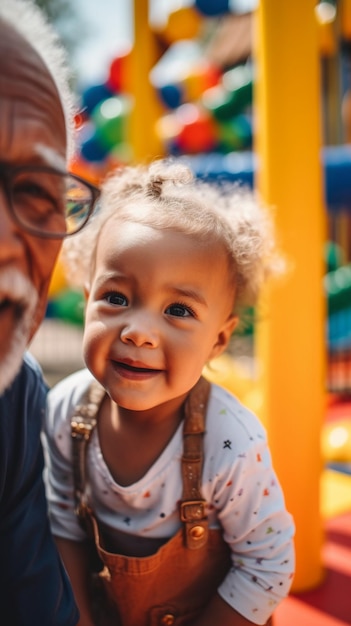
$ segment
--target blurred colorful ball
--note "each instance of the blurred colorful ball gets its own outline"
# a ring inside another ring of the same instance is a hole
[[[164,81],[156,88],[162,102],[170,109],[175,109],[185,103],[198,101],[203,92],[217,84],[221,76],[221,71],[204,60],[194,63],[189,63],[187,67],[179,67],[178,78],[173,83],[168,82],[169,78],[165,72]]]
[[[194,4],[196,8],[202,14],[206,16],[218,16],[230,12],[230,0],[195,0]]]
[[[131,103],[129,98],[119,96],[115,96],[100,103],[94,110],[92,114],[92,119],[96,126],[96,131],[98,139],[103,146],[108,150],[120,142],[125,141],[127,134],[127,119],[131,109]]]
[[[322,453],[324,460],[328,462],[351,462],[351,419],[345,418],[344,419],[336,420],[330,423],[328,423],[323,427],[321,439]]]
[[[203,106],[219,121],[227,121],[236,115],[243,112],[246,107],[251,104],[253,92],[252,91],[252,83],[247,83],[231,91],[222,85],[219,85],[205,91],[201,99]]]
[[[186,101],[193,101],[198,100],[203,93],[208,89],[217,85],[221,77],[221,71],[216,67],[205,60],[202,60],[190,66],[188,72],[184,74],[183,83],[183,87],[186,97]]]
[[[180,151],[185,154],[192,154],[213,151],[217,144],[217,127],[212,117],[207,112],[203,110],[197,105],[188,103],[178,108],[176,115],[181,127],[180,131],[176,138],[177,145]]]
[[[176,113],[169,113],[169,114],[162,116],[156,121],[155,128],[155,134],[159,137],[165,148],[167,153],[169,150],[173,155],[174,151],[174,143],[182,128],[181,123],[177,117]]]
[[[219,149],[224,152],[244,150],[252,146],[252,123],[250,117],[241,114],[226,122],[218,123],[218,133]]]
[[[327,269],[327,272],[331,272],[336,270],[343,264],[344,260],[344,254],[341,246],[336,243],[337,242],[331,241],[327,241],[325,248],[325,253]]]
[[[157,93],[158,93],[162,103],[168,108],[175,109],[181,105],[184,101],[184,90],[180,84],[165,84],[157,89]]]
[[[183,6],[170,12],[166,22],[162,27],[157,28],[157,32],[168,45],[170,45],[179,40],[189,40],[196,39],[199,35],[203,20],[200,14],[191,6]]]
[[[251,67],[244,65],[229,70],[222,75],[220,84],[205,91],[201,98],[202,105],[219,121],[226,121],[241,113],[252,103],[253,91],[253,73]]]
[[[108,148],[106,148],[100,140],[95,129],[91,136],[90,136],[81,143],[80,150],[82,157],[89,162],[99,162],[103,161],[106,157],[108,153]]]
[[[89,86],[82,92],[82,108],[90,115],[96,106],[101,102],[105,100],[113,95],[113,93],[107,84],[103,83]]]
[[[110,64],[108,77],[106,83],[113,93],[119,93],[128,92],[130,88],[129,81],[129,70],[130,54],[131,56],[130,48],[123,53],[120,54],[112,60],[111,64]]]

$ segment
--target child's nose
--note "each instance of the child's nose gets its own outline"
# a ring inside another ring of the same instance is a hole
[[[159,341],[158,338],[158,333],[154,322],[151,315],[150,317],[144,313],[139,313],[132,316],[122,329],[120,335],[122,342],[127,343],[132,343],[138,347],[142,347],[143,346],[152,348],[157,347]]]

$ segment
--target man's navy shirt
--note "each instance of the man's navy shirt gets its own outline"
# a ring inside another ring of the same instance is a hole
[[[22,368],[13,383],[0,397],[0,622],[2,626],[72,626],[78,623],[78,612],[74,602],[68,579],[59,557],[50,531],[43,479],[43,457],[40,434],[47,390],[38,365],[28,353],[24,358]]]

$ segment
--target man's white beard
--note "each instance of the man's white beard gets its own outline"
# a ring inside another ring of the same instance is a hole
[[[8,346],[4,355],[0,355],[0,394],[4,392],[14,379],[20,368],[25,350],[26,350],[33,326],[34,322],[33,318],[38,301],[38,294],[31,281],[16,269],[13,268],[0,271],[0,307],[5,300],[9,301],[15,318],[17,309],[20,313],[12,334],[8,341]],[[0,337],[2,331],[0,325]]]

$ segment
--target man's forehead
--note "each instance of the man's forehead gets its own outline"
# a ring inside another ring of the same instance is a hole
[[[4,107],[2,124],[6,124],[10,135],[12,126],[15,115],[18,129],[20,120],[23,130],[33,124],[33,138],[35,137],[34,124],[42,129],[39,134],[45,130],[46,135],[50,134],[49,145],[61,151],[62,146],[66,144],[66,125],[61,101],[56,84],[45,63],[40,56],[24,38],[10,25],[0,19],[0,57],[1,61],[0,92],[0,101],[8,106],[8,116]],[[38,135],[37,140],[39,147],[40,139]],[[61,167],[58,163],[54,167]],[[23,137],[24,144],[27,139]]]
[[[8,61],[14,59],[26,58],[44,66],[45,66],[38,54],[25,38],[9,23],[0,17],[0,50],[2,51],[1,60],[2,58],[1,69],[1,73],[5,72],[8,65]]]
[[[1,92],[6,92],[7,87],[6,80],[10,80],[15,84],[21,85],[25,81],[27,82],[34,81],[39,85],[50,80],[54,81],[44,62],[39,55],[34,49],[11,25],[0,19],[0,48],[1,70],[1,79],[0,86]]]

